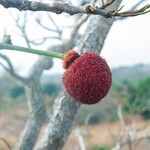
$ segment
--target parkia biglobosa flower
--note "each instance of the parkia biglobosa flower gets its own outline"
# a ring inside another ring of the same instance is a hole
[[[63,60],[63,65],[66,70],[64,74],[63,79],[64,86],[67,92],[78,101],[83,104],[94,104],[100,101],[106,96],[110,89],[112,81],[112,78],[111,71],[106,61],[102,58],[96,54],[91,52],[87,52],[80,55],[78,54],[74,51],[73,50],[69,50],[65,55]]]

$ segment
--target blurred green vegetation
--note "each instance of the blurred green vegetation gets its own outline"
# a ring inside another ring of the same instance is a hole
[[[150,77],[145,77],[147,78],[143,78],[143,79],[130,81],[131,80],[124,80],[116,82],[113,85],[112,91],[113,91],[118,99],[121,99],[123,103],[123,109],[124,113],[133,115],[138,114],[140,114],[143,118],[144,119],[150,119]]]
[[[11,111],[11,110],[16,108],[16,107],[20,108],[18,107],[22,108],[26,108],[27,106],[27,104],[25,100],[24,101],[24,97],[20,97],[20,98],[15,100],[15,101],[9,99],[1,100],[0,101],[0,111]]]
[[[10,91],[10,95],[9,96],[14,99],[25,94],[25,90],[23,86],[19,85],[20,86],[14,86]]]
[[[60,92],[61,88],[62,87],[57,84],[51,83],[47,83],[43,85],[42,84],[42,88],[43,94],[50,96],[55,95],[56,95]]]
[[[150,119],[150,77],[145,79],[144,79],[141,81],[136,84],[138,85],[131,85],[129,84],[127,88],[127,90],[128,94],[127,99],[124,106],[124,110],[128,113],[140,113],[141,116],[145,119]]]
[[[95,145],[90,149],[93,150],[109,150],[111,149],[107,146],[101,146]]]

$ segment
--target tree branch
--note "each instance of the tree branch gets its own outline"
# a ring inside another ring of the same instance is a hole
[[[12,150],[11,146],[10,145],[5,139],[0,137],[0,141],[5,142],[3,143],[7,146],[8,150]]]
[[[136,3],[133,7],[130,8],[130,11],[132,11],[138,8],[143,2],[147,1],[148,0],[142,1],[144,0],[140,0],[140,1]],[[118,21],[126,19],[128,19],[124,17],[120,17],[116,18],[116,21],[120,20]]]
[[[31,40],[30,41],[31,44],[36,45],[40,45],[44,44],[47,40],[54,39],[59,40],[61,39],[57,36],[46,36],[48,37],[43,37],[39,39]]]
[[[62,31],[59,26],[58,24],[57,26],[57,24],[50,14],[48,12],[47,14],[49,19],[53,24],[56,29],[56,30],[59,35],[59,36],[61,40]]]
[[[16,8],[21,11],[31,10],[32,11],[46,11],[56,13],[56,14],[67,13],[71,15],[80,14],[87,14],[100,15],[104,17],[109,18],[113,16],[118,16],[125,17],[141,15],[150,12],[149,7],[150,9],[150,5],[149,4],[145,6],[138,10],[133,11],[129,11],[120,13],[117,12],[119,11],[115,11],[104,9],[105,8],[113,4],[114,2],[113,0],[109,3],[107,3],[101,7],[94,6],[94,7],[90,4],[83,6],[75,6],[60,2],[55,1],[51,1],[48,3],[43,3],[35,1],[21,0],[0,0],[0,4],[4,6],[6,8]]]
[[[109,12],[108,15],[108,16],[112,16],[125,17],[131,17],[145,14],[150,12],[150,4],[148,4],[144,6],[138,10],[134,10],[122,12],[119,11],[121,10]]]
[[[111,5],[114,1],[115,3],[115,0],[107,0],[106,4],[105,2],[104,4],[103,0],[102,1],[103,3],[101,8],[104,9]]]
[[[6,8],[11,8],[9,7],[13,8],[12,7],[19,9],[21,11],[29,10],[34,11],[47,11],[52,12],[58,14],[64,13],[68,13],[68,14],[72,15],[80,13],[91,14],[100,14],[98,15],[106,16],[107,12],[106,11],[99,8],[95,8],[97,9],[93,12],[91,12],[87,10],[87,6],[82,6],[78,7],[74,6],[64,3],[53,1],[48,2],[50,3],[44,3],[33,1],[24,0],[20,1],[21,0],[13,0],[15,1],[9,0],[0,0],[0,4],[4,6]]]
[[[56,33],[60,35],[61,35],[62,31],[60,30],[58,26],[50,15],[50,14],[47,13],[49,21],[51,22],[56,29],[53,29],[45,25],[41,22],[41,17],[39,16],[37,17],[35,21],[36,21],[38,25],[39,25],[44,29],[51,32]]]
[[[29,82],[28,78],[23,77],[16,73],[12,64],[8,57],[0,53],[0,57],[7,63],[8,67],[5,66],[5,65],[0,62],[0,65],[8,72],[15,78],[21,82],[25,84],[28,84],[28,80]]]
[[[17,28],[20,30],[21,34],[21,35],[24,39],[27,46],[28,47],[30,48],[31,47],[29,38],[27,34],[26,29],[28,18],[27,19],[28,15],[27,17],[27,12],[23,14],[23,17],[21,16],[17,14],[17,15],[16,19],[10,11],[9,12],[9,13],[13,19],[15,23]],[[23,18],[23,20],[21,24],[20,24],[19,20],[20,22],[21,17]]]
[[[30,114],[29,118],[21,135],[18,144],[16,145],[16,149],[19,150],[32,150],[35,144],[41,128],[43,124],[47,122],[49,118],[48,117],[46,108],[44,103],[44,99],[43,99],[41,87],[39,81],[34,79],[31,79],[29,85],[25,87],[26,94],[28,103],[28,107],[30,112]]]

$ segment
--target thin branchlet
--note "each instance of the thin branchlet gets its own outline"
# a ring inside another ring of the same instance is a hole
[[[148,4],[144,6],[138,10],[134,10],[130,11],[120,12],[121,9],[118,9],[120,10],[110,12],[109,15],[112,16],[126,17],[130,17],[135,16],[142,15],[150,12],[150,4]]]
[[[11,146],[10,145],[4,138],[0,137],[0,141],[4,142],[8,149],[8,150],[12,150]]]

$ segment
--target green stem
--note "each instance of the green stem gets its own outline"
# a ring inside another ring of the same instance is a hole
[[[64,53],[55,52],[49,51],[44,51],[35,49],[27,48],[19,46],[12,45],[8,44],[0,43],[0,50],[5,50],[3,49],[11,50],[20,51],[30,53],[41,55],[49,57],[51,57],[63,59]]]

